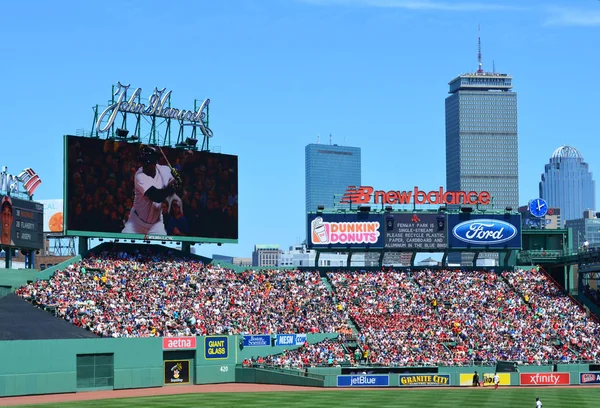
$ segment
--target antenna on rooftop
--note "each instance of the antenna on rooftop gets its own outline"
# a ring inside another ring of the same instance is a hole
[[[330,145],[332,145],[332,135],[330,132],[329,139]]]
[[[478,25],[478,68],[477,73],[481,74],[482,72],[483,74],[482,63],[481,45],[480,32],[480,25]]]
[[[317,144],[320,144],[320,134],[317,134]]]
[[[491,72],[495,73],[495,60],[493,60],[493,71]]]

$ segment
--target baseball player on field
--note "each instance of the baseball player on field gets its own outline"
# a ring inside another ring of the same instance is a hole
[[[159,155],[156,149],[150,146],[144,146],[141,151],[141,155],[142,167],[136,172],[134,181],[135,187],[135,196],[132,211],[121,233],[132,233],[148,235],[167,235],[163,221],[161,205],[164,200],[175,193],[176,182],[169,167],[164,165],[157,164]]]

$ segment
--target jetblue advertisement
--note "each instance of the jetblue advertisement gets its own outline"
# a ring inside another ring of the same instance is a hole
[[[481,214],[461,213],[459,214],[448,214],[447,218],[448,222],[448,245],[450,249],[484,249],[488,248],[503,249],[521,249],[522,245],[521,232],[521,218],[520,214]]]
[[[358,213],[354,214],[308,214],[308,246],[311,248],[383,248],[384,239],[382,215],[365,213]]]
[[[389,386],[389,375],[337,375],[337,387],[385,387]]]

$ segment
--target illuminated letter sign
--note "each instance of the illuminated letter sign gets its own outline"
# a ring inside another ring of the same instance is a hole
[[[445,191],[443,187],[429,192],[422,191],[416,186],[411,191],[393,191],[375,190],[370,186],[349,186],[341,199],[341,203],[346,203],[359,205],[370,203],[372,199],[374,204],[424,204],[445,205],[462,204],[477,205],[475,204],[488,205],[491,201],[491,196],[489,192],[485,191],[480,192],[470,191]]]
[[[188,110],[180,110],[166,106],[172,91],[166,91],[166,88],[159,89],[155,87],[153,93],[150,97],[148,106],[136,101],[141,94],[142,88],[136,88],[131,96],[127,100],[127,92],[131,85],[124,85],[118,82],[118,87],[113,96],[117,97],[116,102],[106,108],[99,116],[96,125],[98,132],[107,132],[113,125],[118,112],[144,115],[169,119],[175,119],[181,122],[190,122],[185,125],[199,127],[204,136],[208,137],[212,137],[213,133],[204,123],[206,115],[204,111],[210,103],[210,99],[206,99],[196,112]],[[106,119],[106,123],[102,127],[102,121]]]

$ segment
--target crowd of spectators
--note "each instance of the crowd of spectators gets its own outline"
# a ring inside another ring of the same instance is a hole
[[[327,277],[335,287],[336,299],[344,310],[348,310],[349,314],[358,325],[361,332],[360,341],[370,363],[386,365],[416,365],[435,364],[441,361],[448,361],[451,357],[450,350],[443,344],[444,340],[451,340],[452,332],[443,325],[442,321],[429,304],[426,297],[409,277],[406,272],[384,271],[371,273],[353,272],[330,272]]]
[[[521,294],[530,306],[531,314],[529,321],[531,337],[535,339],[543,336],[549,336],[557,339],[561,342],[563,351],[561,360],[566,361],[577,360],[592,360],[596,361],[600,359],[600,325],[596,319],[591,318],[585,309],[564,291],[544,273],[536,268],[528,270],[517,270],[513,272],[504,272],[503,276],[515,290]]]
[[[369,362],[387,365],[424,365],[438,363],[457,365],[492,363],[496,361],[516,361],[527,364],[539,364],[553,361],[598,360],[600,327],[597,322],[588,318],[584,310],[543,273],[534,269],[505,272],[500,276],[494,272],[474,271],[425,270],[412,272],[383,271],[379,272],[332,272],[327,274],[335,289],[336,301],[346,309],[361,331],[361,347],[370,351]]]
[[[333,367],[339,367],[345,364],[356,364],[354,355],[345,348],[341,341],[329,339],[318,343],[312,344],[306,342],[301,346],[295,349],[287,350],[280,354],[263,357],[251,358],[242,363],[246,366],[268,366],[286,368],[302,368],[318,366]]]
[[[338,332],[341,338],[302,347],[262,359],[263,363],[283,367],[298,367],[363,363],[400,366],[445,364],[452,365],[484,364],[507,360],[530,364],[541,364],[551,361],[600,360],[600,324],[543,272],[534,269],[502,272],[433,270],[407,271],[386,270],[377,272],[341,271],[326,274],[334,289],[330,291],[316,271],[284,270],[235,272],[225,268],[178,256],[173,253],[159,254],[146,250],[130,252],[106,252],[90,256],[56,273],[48,280],[40,280],[21,287],[15,293],[41,307],[52,309],[60,317],[103,337],[196,336],[218,334],[254,334]],[[355,353],[344,347],[342,339],[355,336],[350,325],[351,319],[357,327],[356,340],[359,346]]]
[[[41,280],[22,287],[15,293],[42,307],[55,309],[58,316],[104,337],[186,336],[193,335],[334,332],[347,329],[347,314],[335,308],[330,293],[317,272],[303,272],[295,270],[259,272],[249,271],[241,273],[189,259],[145,253],[126,253],[122,252],[93,255],[56,273],[48,280]]]

